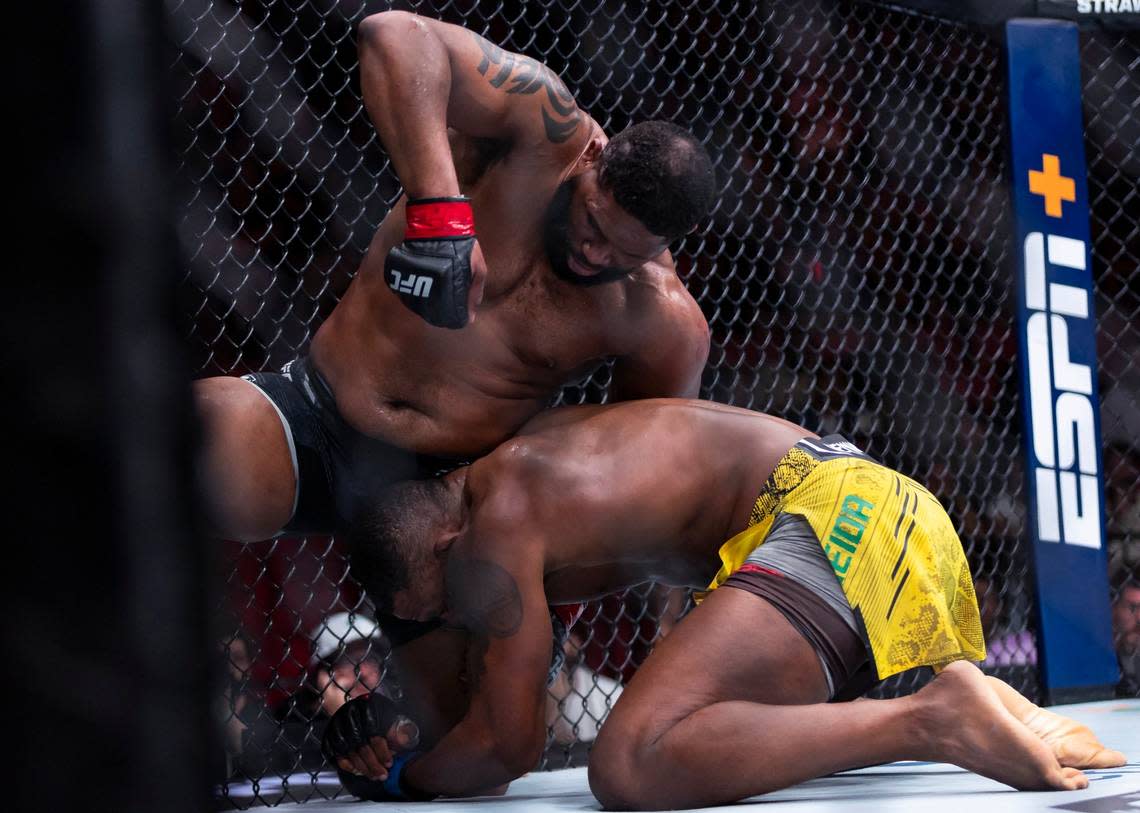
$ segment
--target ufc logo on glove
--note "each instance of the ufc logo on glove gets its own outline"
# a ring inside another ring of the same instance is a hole
[[[411,274],[404,275],[399,271],[391,270],[392,278],[390,282],[390,287],[399,293],[410,294],[417,297],[426,297],[430,296],[433,281],[430,277]]]
[[[469,199],[464,197],[411,200],[406,204],[406,227],[404,241],[390,250],[385,262],[385,269],[391,287],[407,307],[434,326],[452,329],[462,328],[468,322],[467,301],[472,276],[471,255],[476,242],[473,216]]]

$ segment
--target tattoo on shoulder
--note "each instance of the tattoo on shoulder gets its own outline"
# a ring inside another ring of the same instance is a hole
[[[478,559],[451,559],[448,564],[447,582],[448,604],[458,621],[477,635],[504,638],[514,635],[521,627],[523,611],[521,594],[516,581],[504,568],[492,562]]]
[[[557,74],[532,58],[506,51],[475,32],[471,32],[483,55],[476,69],[488,80],[491,86],[507,93],[529,95],[545,90],[546,98],[541,112],[546,138],[553,143],[564,143],[575,133],[581,121],[582,115],[569,91]]]

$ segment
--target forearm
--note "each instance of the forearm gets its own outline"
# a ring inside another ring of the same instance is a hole
[[[366,108],[404,188],[411,198],[455,196],[460,192],[447,135],[447,113],[451,87],[451,71],[448,50],[426,20],[407,13],[390,12],[369,16],[360,24],[358,44],[362,92]]]
[[[494,733],[479,725],[472,725],[470,720],[465,720],[440,741],[437,745],[405,769],[405,781],[417,790],[440,795],[469,795],[493,785],[508,783],[534,768],[540,756],[545,734],[544,728],[531,734],[519,733],[526,740],[512,743],[497,741]]]

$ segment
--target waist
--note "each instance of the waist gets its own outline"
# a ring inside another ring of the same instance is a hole
[[[521,425],[543,407],[543,402],[534,400],[522,402],[491,398],[464,388],[441,383],[425,393],[419,388],[402,398],[372,381],[364,372],[347,381],[330,381],[311,359],[299,359],[295,364],[308,379],[315,399],[335,411],[336,417],[355,432],[417,453],[459,460],[486,453],[513,435]]]
[[[802,438],[781,458],[755,501],[748,523],[749,528],[759,523],[779,510],[787,496],[801,486],[816,469],[822,465],[843,461],[861,463],[873,466],[881,465],[840,435],[833,434],[820,438]]]

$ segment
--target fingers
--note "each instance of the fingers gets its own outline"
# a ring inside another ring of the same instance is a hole
[[[468,311],[468,323],[473,322],[476,317],[476,309],[483,299],[487,272],[486,262],[480,245],[476,241],[471,254],[471,270],[472,276],[469,290],[467,307]]]
[[[366,767],[365,775],[381,781],[387,777],[388,769],[392,763],[392,755],[384,738],[380,736],[373,736],[367,744],[357,751],[357,754]]]
[[[338,767],[345,771],[359,775],[377,781],[384,781],[388,776],[388,769],[392,766],[393,757],[387,743],[383,737],[375,736],[370,739],[368,743],[344,757],[338,758],[337,763]]]
[[[340,769],[352,774],[380,781],[384,781],[381,777],[374,775],[374,771],[366,765],[365,761],[361,757],[359,752],[354,752],[346,756],[337,758],[337,764]]]

